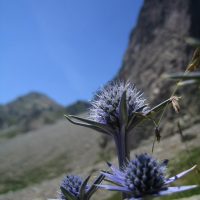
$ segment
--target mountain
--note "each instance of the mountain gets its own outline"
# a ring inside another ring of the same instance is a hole
[[[194,49],[185,42],[186,37],[200,38],[200,28],[199,24],[200,18],[200,1],[196,0],[178,0],[174,1],[170,0],[145,0],[139,15],[137,24],[130,34],[129,43],[123,59],[122,65],[116,77],[117,78],[133,81],[140,90],[144,91],[146,98],[150,101],[152,106],[171,96],[175,83],[171,81],[163,79],[163,74],[185,71],[188,63],[192,56]],[[177,95],[182,95],[181,104],[181,113],[180,117],[182,121],[182,126],[188,126],[190,125],[199,119],[200,107],[199,100],[200,93],[198,88],[189,86],[182,89],[179,89]],[[177,117],[171,109],[167,114],[167,121],[165,115],[162,127],[164,134],[168,135],[173,133],[177,128],[176,123],[173,122]]]
[[[2,160],[0,167],[1,176],[0,183],[0,193],[11,191],[10,193],[0,195],[0,200],[25,200],[29,199],[36,200],[43,200],[55,197],[59,188],[59,184],[65,173],[78,174],[85,176],[106,168],[105,161],[110,160],[113,152],[111,148],[104,156],[97,143],[101,142],[100,135],[89,129],[74,125],[64,120],[58,120],[55,124],[42,127],[19,136],[1,143],[0,148],[0,160]],[[129,44],[123,60],[122,66],[115,78],[128,79],[135,83],[145,94],[152,106],[160,102],[171,95],[172,87],[175,83],[163,79],[162,75],[166,73],[170,73],[178,71],[184,71],[187,64],[194,50],[184,42],[184,36],[200,37],[200,28],[199,24],[200,18],[200,1],[196,0],[144,0],[144,4],[139,15],[138,22],[131,34]],[[67,108],[59,105],[45,96],[41,94],[34,98],[29,94],[21,98],[26,100],[21,102],[20,98],[12,103],[0,107],[1,129],[7,130],[7,127],[15,127],[27,118],[32,118],[29,123],[39,119],[43,120],[43,116],[53,116],[58,114],[57,119],[62,118],[64,112],[74,112],[75,108],[84,106],[84,102],[77,102]],[[163,159],[171,159],[170,163],[176,161],[174,170],[186,168],[183,161],[185,160],[189,166],[195,162],[199,154],[199,149],[200,133],[199,135],[200,124],[197,124],[182,132],[188,138],[187,143],[183,143],[182,139],[176,134],[167,138],[162,138],[161,143],[155,146],[154,155]],[[188,126],[194,123],[195,118],[199,119],[200,106],[199,99],[200,98],[199,89],[190,86],[178,91],[178,95],[183,96],[181,103],[181,114],[179,117],[183,126]],[[135,145],[141,144],[139,148],[132,152],[132,156],[141,152],[151,152],[153,137],[153,131],[144,125],[133,133],[131,142]],[[162,134],[168,135],[175,132],[176,124],[173,120],[179,118],[173,111],[168,109],[170,112],[165,115],[162,125]],[[38,110],[44,110],[39,114],[31,114],[34,103],[36,102]],[[18,113],[25,113],[26,118],[21,114],[21,121],[14,118]],[[101,199],[105,198],[104,192],[99,195]],[[198,175],[196,172],[193,176],[189,176],[188,180],[192,180],[192,177]],[[198,151],[193,151],[193,147],[198,147]],[[8,109],[12,104],[14,109]],[[188,184],[197,184],[193,182],[188,182]],[[8,120],[12,117],[16,120]],[[141,141],[144,137],[146,141]],[[6,125],[9,121],[10,126]],[[198,196],[194,199],[200,199]]]
[[[184,70],[186,67],[193,51],[184,41],[184,37],[190,36],[200,38],[200,28],[199,24],[200,14],[199,10],[200,6],[200,2],[197,0],[187,0],[183,1],[179,0],[174,1],[170,0],[145,0],[138,19],[138,23],[131,33],[128,47],[123,60],[122,66],[118,75],[121,78],[130,79],[134,81],[139,88],[143,89],[148,97],[155,99],[159,93],[166,93],[166,88],[162,90],[166,85],[161,83],[163,73],[168,73]]]
[[[89,104],[83,101],[78,101],[68,107],[65,107],[60,105],[46,95],[36,92],[32,92],[20,97],[13,101],[3,106],[0,106],[0,127],[1,131],[0,132],[1,136],[8,137],[12,137],[19,133],[25,132],[36,129],[40,127],[45,124],[51,124],[58,120],[58,119],[63,118],[63,113],[77,114],[83,112],[88,108]]]
[[[89,109],[90,105],[88,102],[79,100],[77,101],[76,102],[72,104],[67,106],[65,110],[66,112],[66,113],[74,115],[85,112]]]

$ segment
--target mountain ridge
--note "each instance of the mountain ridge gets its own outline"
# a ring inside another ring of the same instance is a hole
[[[51,124],[56,122],[57,120],[62,118],[65,113],[74,114],[78,114],[87,110],[89,106],[89,103],[79,100],[68,106],[63,106],[59,104],[55,101],[46,95],[42,93],[33,91],[27,94],[19,97],[12,101],[4,105],[0,105],[0,135],[3,135],[5,137],[13,137],[19,133],[23,133],[39,128],[45,124]]]

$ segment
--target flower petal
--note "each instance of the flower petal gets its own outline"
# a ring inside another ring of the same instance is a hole
[[[105,172],[101,172],[101,174],[103,174],[108,180],[109,181],[113,182],[114,183],[123,185],[124,184],[124,180],[119,177]]]
[[[131,192],[128,188],[124,187],[117,186],[111,185],[97,185],[100,189],[104,189],[112,191],[126,192],[129,193]]]
[[[158,195],[162,196],[167,195],[169,195],[173,193],[180,192],[192,189],[197,187],[197,185],[192,185],[188,186],[184,186],[172,187],[168,187],[168,189],[160,192],[159,193]]]
[[[192,171],[192,170],[196,168],[197,165],[196,165],[191,168],[176,175],[170,178],[166,181],[166,185],[167,184],[171,183],[184,176],[188,173]]]
[[[124,177],[124,173],[122,172],[110,163],[108,161],[107,164],[109,167],[113,172],[113,173],[122,178]]]

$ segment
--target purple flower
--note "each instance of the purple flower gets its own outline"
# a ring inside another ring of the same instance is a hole
[[[129,139],[129,133],[133,130],[136,125],[145,119],[152,119],[152,115],[164,108],[164,107],[173,100],[171,98],[163,102],[152,109],[150,109],[146,103],[145,104],[146,100],[141,92],[137,90],[135,86],[129,82],[123,82],[120,81],[116,82],[110,82],[101,89],[96,94],[91,102],[92,106],[90,110],[90,115],[89,119],[86,119],[79,117],[71,115],[64,115],[71,123],[81,126],[87,127],[102,133],[110,136],[114,138],[120,168],[125,164],[126,160],[129,160],[130,154]]]
[[[168,161],[167,160],[160,162],[155,159],[149,155],[145,153],[137,156],[134,160],[130,161],[127,165],[123,170],[118,170],[112,165],[108,163],[109,166],[112,172],[101,172],[105,177],[105,179],[113,183],[115,185],[98,185],[98,187],[104,189],[114,191],[118,191],[126,193],[130,196],[131,200],[138,199],[151,195],[155,196],[159,196],[171,194],[177,192],[179,192],[197,187],[196,185],[186,186],[173,187],[169,187],[169,184],[175,181],[188,173],[193,170],[196,166],[192,167],[192,168],[181,173],[173,177],[169,178],[166,177],[166,169]]]
[[[73,175],[69,175],[65,176],[61,183],[60,187],[61,191],[59,195],[58,199],[48,199],[51,200],[89,200],[91,197],[96,191],[98,189],[97,184],[100,184],[103,179],[104,179],[104,175],[100,174],[93,183],[92,185],[89,185],[88,182],[90,178],[90,176],[89,176],[84,180],[79,176]]]
[[[139,112],[145,115],[148,111],[149,113],[149,108],[147,104],[146,105],[146,100],[143,96],[143,94],[139,91],[137,89],[134,85],[129,82],[126,82],[128,83],[117,81],[119,82],[110,82],[106,85],[100,90],[98,91],[91,102],[92,106],[90,110],[90,119],[94,120],[95,121],[109,126],[114,129],[119,129],[121,125],[120,114],[120,104],[124,93],[126,93],[125,104],[126,102],[126,110],[128,119],[130,119],[135,112]]]
[[[69,175],[65,177],[62,182],[60,187],[62,188],[61,191],[60,195],[60,199],[64,200],[68,200],[67,197],[67,196],[63,190],[68,191],[72,196],[77,197],[80,195],[80,190],[83,183],[83,181],[81,177],[72,175]],[[86,184],[85,189],[84,187],[85,192],[87,192],[90,186]]]

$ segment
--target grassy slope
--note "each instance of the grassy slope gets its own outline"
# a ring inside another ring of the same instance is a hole
[[[200,185],[200,147],[192,149],[188,152],[183,152],[179,155],[176,155],[176,157],[169,166],[170,174],[176,174],[180,172],[184,169],[188,169],[189,168],[195,164],[197,164],[197,168],[192,172],[186,176],[176,182],[175,185]],[[166,200],[175,199],[192,196],[192,195],[196,194],[200,194],[200,188],[195,188],[197,189],[187,191],[185,192],[179,193],[169,196],[161,198],[159,199]]]
[[[91,172],[91,170],[105,169],[105,162],[95,163],[98,159],[97,155],[99,154],[97,146],[98,135],[88,129],[84,129],[70,124],[65,121],[61,121],[54,125],[45,127],[40,130],[31,132],[25,135],[19,136],[5,143],[0,145],[0,158],[1,162],[0,169],[1,180],[11,177],[26,183],[28,185],[23,185],[19,187],[30,186],[10,194],[0,195],[0,200],[25,200],[29,199],[34,200],[39,199],[44,200],[48,197],[55,197],[56,191],[58,188],[58,184],[65,172],[69,170],[80,174],[85,173],[84,176]],[[175,172],[179,172],[191,167],[191,164],[187,167],[188,160],[186,160],[187,156],[185,150],[185,146],[180,140],[178,134],[162,140],[160,144],[156,146],[154,154],[158,158],[163,159],[167,158],[170,159],[170,170],[173,176]],[[200,125],[196,125],[187,131],[184,131],[184,134],[195,135],[195,139],[191,140],[187,143],[190,148],[195,146],[199,148],[200,137],[199,133]],[[150,152],[151,150],[153,137],[141,143],[138,149],[131,152],[131,157],[140,152]],[[199,149],[197,149],[192,151],[190,158],[199,164]],[[190,176],[196,177],[194,173],[182,179],[182,181],[190,180]],[[12,190],[18,189],[12,186],[16,182],[12,182],[10,187],[13,187]],[[99,196],[102,198],[107,199],[109,196]],[[58,176],[58,178],[49,180],[50,178]],[[115,193],[104,192],[107,195]],[[174,165],[176,166],[175,171],[172,171]],[[62,158],[63,154],[65,158],[62,163]],[[5,184],[3,180],[0,185]],[[113,199],[117,200],[116,195]],[[117,163],[114,159],[112,162]],[[58,175],[62,172],[62,176]],[[41,178],[36,176],[40,176],[43,175]],[[95,197],[94,199],[99,199]]]
[[[6,192],[19,190],[34,184],[39,183],[44,180],[52,179],[53,178],[57,177],[62,174],[63,174],[63,171],[68,172],[71,170],[66,164],[69,160],[65,153],[64,155],[60,155],[53,159],[45,163],[41,166],[37,166],[33,168],[25,170],[24,171],[24,172],[17,175],[16,176],[2,175],[0,181],[0,193],[6,193]]]
[[[69,124],[65,119],[53,125],[49,125],[39,130],[30,132],[24,135],[20,135],[0,145],[0,161],[2,161],[0,165],[0,194],[21,189],[34,184],[46,180],[51,179],[71,170],[77,168],[93,164],[97,160],[96,156],[98,153],[98,145],[94,146],[99,135],[87,129],[82,130],[82,128]],[[81,137],[79,136],[81,131]]]

